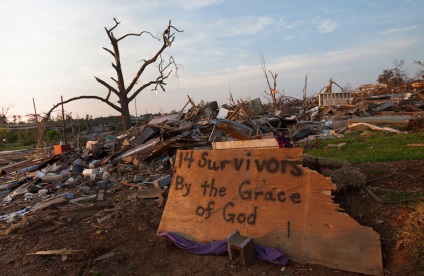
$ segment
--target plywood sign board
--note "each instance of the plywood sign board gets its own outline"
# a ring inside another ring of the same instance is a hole
[[[370,228],[360,225],[345,213],[340,212],[339,207],[331,198],[331,192],[335,187],[331,180],[316,172],[301,166],[302,148],[282,149],[249,149],[195,150],[177,151],[175,168],[167,203],[157,232],[173,232],[197,242],[209,242],[213,240],[223,240],[237,228],[243,236],[252,237],[256,243],[270,247],[277,247],[297,262],[320,264],[329,267],[350,271],[374,275],[383,274],[379,235]]]

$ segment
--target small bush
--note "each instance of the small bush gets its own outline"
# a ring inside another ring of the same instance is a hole
[[[336,184],[338,192],[350,190],[354,190],[359,189],[365,186],[366,182],[366,176],[362,173],[361,173],[359,169],[351,166],[343,166],[343,167],[330,172],[329,175],[334,183]]]
[[[18,137],[17,136],[15,132],[11,130],[0,130],[0,145],[3,144],[10,143],[14,143],[16,142]]]
[[[60,139],[60,135],[58,131],[54,129],[52,129],[47,131],[46,130],[45,136],[46,140],[50,142],[54,142],[59,140]]]
[[[344,161],[330,159],[315,157],[304,153],[302,161],[302,166],[306,167],[313,170],[317,171],[322,174],[326,170],[333,170],[337,169],[350,165],[348,162]]]
[[[18,130],[17,135],[18,137],[17,141],[19,144],[20,145],[25,146],[29,146],[35,144],[37,140],[37,129],[26,129],[22,130]]]
[[[354,167],[349,163],[345,161],[336,160],[314,157],[306,154],[303,156],[302,165],[316,171],[326,176],[331,177],[332,181],[336,184],[337,190],[339,192],[343,191],[354,190],[364,187],[366,183],[366,177],[359,169]]]

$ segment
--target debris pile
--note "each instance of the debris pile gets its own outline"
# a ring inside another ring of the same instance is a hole
[[[3,212],[0,218],[3,230],[9,233],[9,224],[17,223],[28,214],[51,208],[75,208],[83,206],[101,206],[108,201],[108,196],[120,191],[125,187],[136,190],[131,199],[153,199],[162,205],[171,182],[177,149],[212,149],[212,142],[271,138],[278,136],[280,147],[291,147],[290,139],[280,133],[288,124],[282,119],[264,116],[265,112],[259,99],[249,102],[239,101],[238,105],[219,109],[216,102],[209,103],[202,107],[197,105],[189,98],[190,108],[185,112],[175,113],[153,118],[144,124],[132,128],[118,136],[109,133],[90,137],[95,139],[87,141],[84,148],[71,149],[68,145],[55,145],[55,155],[31,161],[27,160],[5,165],[0,168],[0,188]],[[110,215],[98,219],[99,224],[103,223]],[[53,224],[55,219],[49,218]],[[293,119],[290,124],[296,123]],[[13,233],[18,229],[14,227]],[[24,224],[20,223],[20,229]]]
[[[259,98],[246,101],[241,99],[231,105],[226,104],[221,107],[215,101],[197,106],[188,95],[188,102],[180,112],[156,117],[117,136],[110,132],[90,138],[83,149],[71,149],[66,146],[55,147],[56,155],[34,160],[27,160],[5,165],[0,168],[0,195],[3,199],[3,209],[14,210],[0,216],[1,220],[11,222],[27,213],[66,203],[76,203],[88,201],[104,201],[108,196],[126,187],[138,189],[137,198],[153,198],[162,205],[171,182],[177,149],[214,149],[214,142],[227,141],[237,141],[276,138],[279,147],[289,147],[319,138],[343,137],[343,132],[349,130],[373,130],[396,133],[400,131],[386,125],[398,125],[407,126],[422,121],[424,99],[422,91],[410,93],[370,96],[368,91],[353,94],[349,104],[338,104],[330,106],[319,105],[315,96],[303,101],[289,97],[282,98],[278,110],[269,111]],[[15,208],[9,206],[21,206]]]

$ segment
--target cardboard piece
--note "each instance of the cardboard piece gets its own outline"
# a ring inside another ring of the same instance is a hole
[[[299,262],[317,264],[339,269],[373,275],[383,275],[383,268],[379,235],[370,228],[362,226],[346,214],[341,212],[338,205],[332,201],[331,191],[336,188],[329,178],[301,166],[303,148],[281,149],[250,149],[196,150],[177,151],[175,169],[166,206],[157,232],[172,232],[197,242],[209,242],[213,240],[223,240],[237,228],[243,236],[251,237],[259,244],[280,249],[294,261]]]

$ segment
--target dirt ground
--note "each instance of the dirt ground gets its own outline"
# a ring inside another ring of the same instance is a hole
[[[0,275],[231,275],[360,275],[354,273],[328,268],[318,265],[291,263],[287,268],[257,260],[251,267],[245,267],[237,261],[230,261],[228,256],[204,256],[187,253],[172,244],[164,238],[157,238],[156,233],[164,207],[156,199],[137,199],[137,188],[125,186],[114,194],[105,194],[105,200],[100,203],[94,199],[74,204],[55,205],[48,209],[27,214],[23,219],[8,223],[0,220]],[[372,228],[381,235],[383,262],[386,275],[424,275],[417,267],[411,266],[409,258],[400,250],[396,246],[406,218],[415,202],[395,198],[389,203],[381,204],[364,190],[335,194],[335,200],[347,213],[361,224]],[[387,195],[400,191],[418,193],[424,193],[424,161],[406,161],[402,162],[364,164],[358,167],[367,176],[368,186],[379,198],[387,200]],[[33,255],[34,252],[60,249],[81,250],[68,255]],[[6,214],[25,207],[28,202],[18,201],[2,206],[1,213]]]

